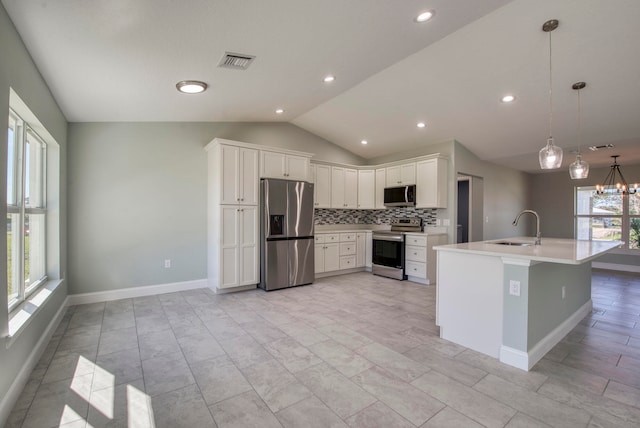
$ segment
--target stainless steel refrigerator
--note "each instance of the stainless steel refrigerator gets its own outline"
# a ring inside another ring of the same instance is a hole
[[[261,276],[259,286],[267,291],[312,283],[314,279],[314,223],[313,184],[308,182],[273,179],[261,179]]]

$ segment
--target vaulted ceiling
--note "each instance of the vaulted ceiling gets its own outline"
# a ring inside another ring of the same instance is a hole
[[[552,33],[553,121],[551,132],[565,152],[564,169],[575,157],[572,153],[581,144],[587,161],[594,166],[609,164],[609,155],[620,154],[622,164],[640,163],[640,57],[638,53],[640,2],[636,0],[335,0],[313,1],[285,0],[188,0],[73,0],[1,0],[69,122],[138,121],[288,121],[368,159],[456,139],[483,159],[537,173],[537,153],[549,135],[549,34],[541,30],[543,22],[557,18],[561,25]],[[256,56],[245,71],[217,67],[225,51]],[[187,79],[203,80],[210,86],[206,92],[194,96],[176,92],[176,82]],[[582,140],[578,136],[578,95],[570,86],[580,80],[588,84],[581,92]],[[413,21],[417,13],[433,9],[435,16],[424,24]],[[591,152],[584,147],[614,143],[615,149]],[[513,94],[517,99],[509,104],[499,101],[504,94]],[[323,83],[323,76],[335,75],[334,83]],[[286,111],[276,115],[277,107]]]

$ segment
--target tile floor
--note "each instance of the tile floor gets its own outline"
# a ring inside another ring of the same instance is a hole
[[[476,352],[439,339],[435,319],[435,287],[391,280],[362,273],[323,279],[310,286],[267,293],[260,290],[223,295],[201,290],[70,307],[9,418],[8,427],[297,427],[615,427],[640,427],[640,275],[593,271],[593,311],[529,373],[517,370]]]

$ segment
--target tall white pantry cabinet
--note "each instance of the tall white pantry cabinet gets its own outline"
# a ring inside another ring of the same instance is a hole
[[[257,284],[259,279],[258,207],[259,161],[259,150],[219,143],[215,140],[207,146],[208,160],[208,268],[209,287],[220,289]]]
[[[208,156],[207,231],[208,252],[207,261],[209,287],[218,290],[254,286],[260,282],[259,269],[260,260],[259,223],[259,188],[260,178],[277,172],[279,178],[309,180],[309,166],[311,154],[283,150],[279,151],[263,146],[216,138],[205,147]],[[279,170],[280,166],[288,168],[285,173]]]

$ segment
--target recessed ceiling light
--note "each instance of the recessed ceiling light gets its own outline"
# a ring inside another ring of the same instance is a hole
[[[429,20],[434,16],[435,12],[436,11],[431,10],[427,10],[422,12],[416,16],[415,21],[419,23],[425,22]]]
[[[367,145],[368,143],[368,141],[366,140],[362,140],[361,143],[363,145]]]
[[[325,83],[329,83],[334,81],[336,76],[330,75],[323,77],[323,82]]]
[[[515,100],[515,96],[508,94],[510,95],[506,95],[501,98],[501,102],[506,103],[510,103],[514,101]]]
[[[419,122],[418,124],[417,122],[417,127],[420,128],[425,128],[426,126],[427,125],[423,122]]]
[[[280,109],[276,109],[275,112],[277,114],[282,114],[286,111],[284,109],[278,108]]]
[[[182,93],[195,94],[203,92],[207,89],[208,85],[204,82],[192,80],[185,80],[177,83],[176,86],[177,90]]]

